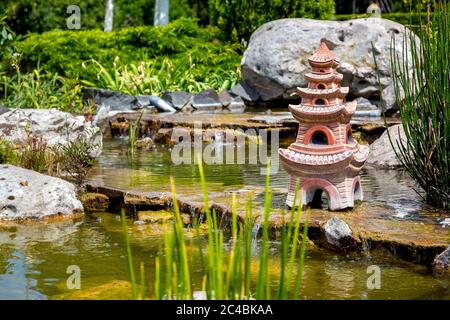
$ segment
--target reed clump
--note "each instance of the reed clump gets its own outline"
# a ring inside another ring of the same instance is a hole
[[[152,299],[193,299],[196,291],[208,299],[226,299],[235,300],[258,299],[299,299],[307,238],[309,213],[300,206],[296,209],[292,208],[286,218],[281,238],[280,271],[275,280],[269,272],[269,217],[271,209],[271,192],[269,188],[270,162],[267,169],[265,196],[262,226],[262,238],[259,242],[259,258],[255,284],[252,283],[252,259],[255,255],[253,205],[251,196],[246,200],[245,216],[239,220],[237,210],[236,197],[233,193],[230,240],[224,243],[224,231],[219,228],[216,212],[209,207],[206,183],[202,165],[199,160],[199,170],[203,195],[207,228],[206,247],[200,242],[199,223],[194,221],[197,238],[186,240],[185,232],[177,199],[174,181],[171,177],[171,186],[175,219],[171,232],[164,235],[164,244],[155,260],[155,270]],[[138,289],[127,232],[124,213],[122,213],[127,250],[133,293],[136,299],[145,297],[143,268],[141,264],[141,290]],[[194,270],[192,263],[192,255],[187,252],[187,241],[195,241],[196,245],[191,243],[190,247],[199,248],[195,259],[200,259],[201,270]],[[193,283],[193,272],[200,272],[202,280],[200,286]],[[305,215],[303,228],[301,224],[302,215]],[[299,236],[302,231],[303,237]]]
[[[450,4],[445,1],[439,1],[434,4],[435,10],[429,23],[425,24],[421,21],[421,28],[417,30],[420,43],[412,32],[406,32],[403,41],[403,56],[395,55],[397,43],[393,40],[391,51],[391,65],[396,99],[399,109],[406,140],[390,138],[399,159],[407,172],[425,192],[424,200],[429,204],[445,209],[450,209],[450,58]]]

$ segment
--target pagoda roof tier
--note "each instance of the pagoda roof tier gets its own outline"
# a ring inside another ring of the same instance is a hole
[[[349,159],[353,156],[353,152],[351,150],[347,150],[333,154],[327,155],[320,155],[304,153],[299,152],[289,149],[279,149],[282,150],[282,152],[279,153],[285,158],[289,160],[298,164],[309,165],[324,165],[337,164]]]
[[[367,158],[368,154],[368,147],[364,145],[358,145],[358,148],[354,150],[347,150],[337,153],[326,155],[319,155],[303,153],[291,150],[292,149],[279,149],[279,153],[282,165],[290,174],[305,176],[319,176],[338,173],[344,173],[348,176],[356,176]]]
[[[307,73],[306,75],[305,73],[305,78],[307,81],[316,82],[338,82],[342,81],[343,77],[343,74],[337,73]]]
[[[338,143],[327,145],[320,145],[320,146],[308,144],[309,145],[297,142],[293,142],[288,148],[289,150],[305,154],[314,155],[331,155],[341,153],[349,150],[355,152],[358,150],[359,146],[357,143],[349,144],[342,144]]]
[[[297,87],[298,93],[302,98],[306,97],[311,98],[332,98],[336,97],[343,98],[347,95],[349,91],[349,87],[341,87],[326,89],[325,89],[303,88]]]
[[[321,42],[320,46],[308,60],[311,66],[317,66],[321,67],[330,66],[334,67],[338,65],[339,61],[334,53],[335,52],[330,51],[325,42]]]
[[[355,112],[357,103],[356,100],[348,103],[328,106],[322,106],[320,107],[303,104],[297,105],[289,105],[289,109],[295,119],[300,122],[315,122],[319,123],[334,122],[347,123]]]

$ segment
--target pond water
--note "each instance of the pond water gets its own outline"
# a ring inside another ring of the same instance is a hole
[[[63,221],[51,223],[32,223],[19,225],[13,224],[0,226],[0,299],[53,299],[76,298],[105,298],[126,299],[131,297],[123,230],[119,217],[108,213],[89,214],[76,221]],[[346,256],[318,248],[312,248],[307,251],[304,270],[304,280],[301,293],[303,299],[450,299],[450,279],[433,276],[428,268],[400,260],[385,252],[376,250],[368,255],[353,254]],[[147,191],[168,191],[168,179],[169,175],[175,176],[178,193],[187,196],[199,193],[199,180],[196,165],[171,165],[171,152],[162,146],[145,151],[138,151],[134,160],[130,161],[126,155],[126,140],[116,139],[105,142],[104,151],[93,173],[92,179],[108,186]],[[416,219],[423,206],[412,188],[415,184],[401,171],[383,171],[366,168],[362,172],[362,185],[365,192],[365,201],[389,206],[394,209],[393,219]],[[264,185],[265,177],[259,171],[265,165],[217,165],[205,166],[209,192],[232,191]],[[162,244],[163,227],[151,224],[138,225],[129,220],[128,224],[132,251],[137,271],[139,262],[145,263],[148,286],[152,286],[154,271],[154,259]],[[271,187],[278,191],[275,195],[274,206],[282,206],[284,202],[283,196],[287,183],[287,174],[281,169],[271,177]],[[275,287],[279,270],[279,243],[275,241],[271,243],[269,270]],[[367,267],[374,264],[381,268],[381,289],[371,290],[367,288]],[[81,290],[69,290],[66,283],[69,276],[66,269],[72,265],[78,266],[81,271]],[[191,245],[187,247],[192,254],[193,270],[199,269],[195,246]],[[196,289],[200,288],[199,275],[194,275],[193,281]],[[253,282],[256,278],[256,264],[258,248],[256,245]]]

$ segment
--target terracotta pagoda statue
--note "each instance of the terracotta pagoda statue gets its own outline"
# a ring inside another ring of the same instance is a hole
[[[301,198],[303,204],[309,204],[321,207],[322,195],[328,197],[328,210],[340,210],[354,206],[355,200],[362,200],[363,195],[358,174],[367,158],[369,150],[368,146],[358,144],[352,137],[352,131],[349,122],[356,108],[356,101],[347,103],[344,99],[350,89],[339,86],[344,76],[336,71],[339,61],[331,50],[322,42],[317,50],[308,60],[312,70],[304,76],[308,83],[308,88],[297,88],[301,101],[300,105],[290,105],[289,108],[294,117],[300,123],[296,142],[292,143],[287,149],[278,149],[282,165],[290,176],[289,190],[286,203],[289,207],[298,206]],[[293,204],[296,180],[299,180],[299,193],[295,204]]]

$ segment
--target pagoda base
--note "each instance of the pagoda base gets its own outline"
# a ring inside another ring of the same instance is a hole
[[[290,207],[302,205],[310,205],[314,207],[322,207],[322,196],[326,197],[328,201],[328,209],[334,211],[341,210],[354,207],[355,201],[363,201],[363,193],[360,182],[360,176],[350,177],[335,177],[331,180],[321,177],[308,178],[291,176],[290,177],[289,189],[286,201],[286,205]],[[300,180],[299,190],[296,199],[296,203],[294,204],[295,185],[297,180]]]

